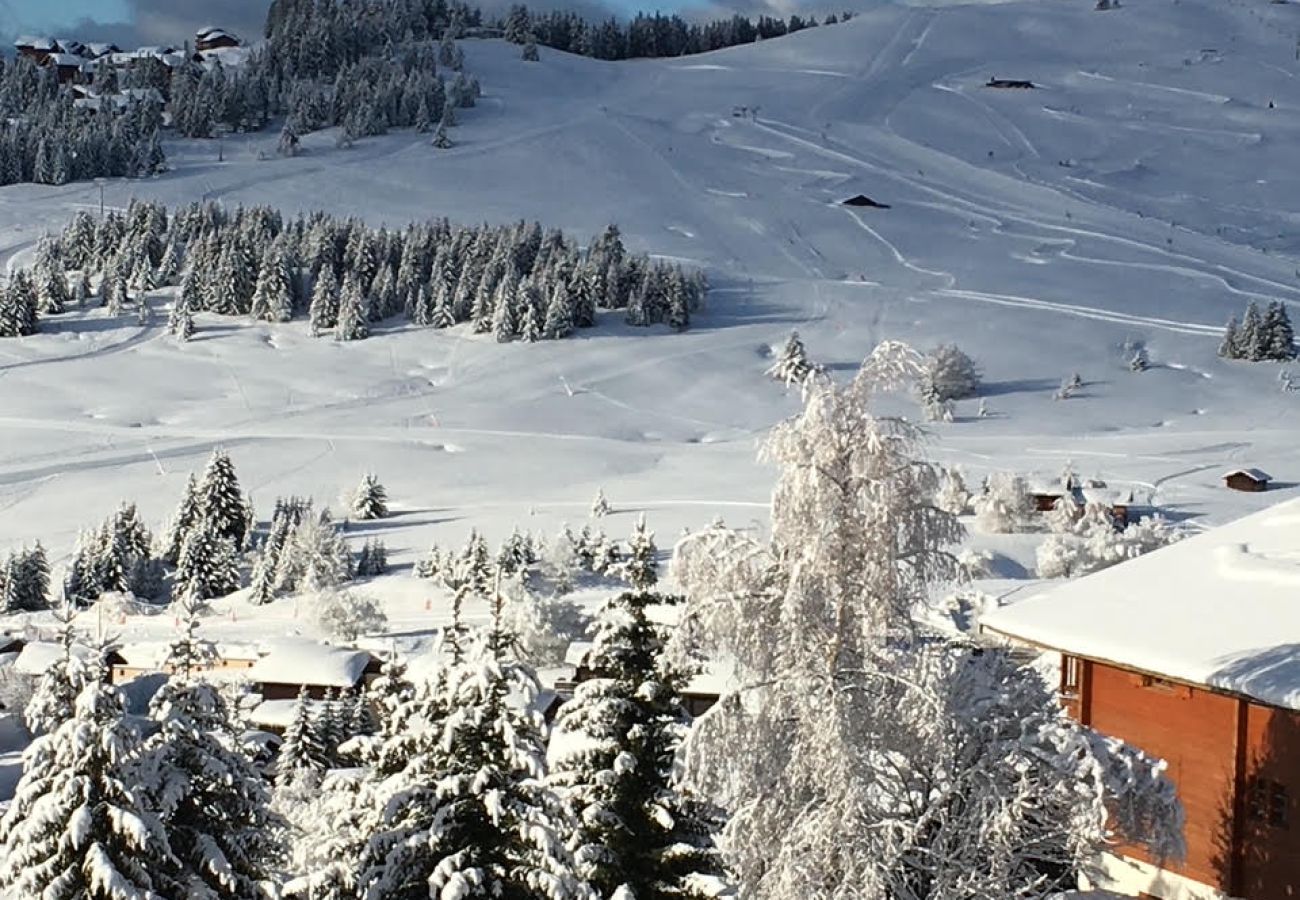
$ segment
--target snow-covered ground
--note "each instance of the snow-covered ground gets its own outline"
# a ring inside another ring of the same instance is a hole
[[[1051,3],[882,3],[848,23],[686,59],[608,63],[541,50],[541,63],[521,62],[517,46],[466,40],[467,62],[485,94],[454,131],[455,149],[438,153],[422,135],[399,133],[336,149],[332,132],[307,136],[300,158],[275,157],[276,131],[224,141],[169,144],[170,173],[148,181],[106,183],[105,202],[121,207],[133,196],[178,203],[201,199],[356,215],[378,225],[442,216],[466,222],[536,219],[587,238],[613,220],[631,248],[706,267],[713,287],[708,308],[687,334],[628,328],[611,320],[564,342],[499,346],[488,337],[394,326],[359,344],[310,338],[304,321],[270,326],[201,316],[196,341],[177,346],[158,313],[147,327],[94,310],[48,320],[39,336],[0,342],[0,548],[40,538],[58,560],[70,551],[78,529],[99,521],[123,499],[135,499],[149,521],[161,522],[215,444],[226,446],[265,518],[276,495],[305,494],[330,504],[370,469],[387,485],[397,514],[350,533],[385,539],[397,572],[378,583],[397,633],[429,627],[428,590],[408,570],[432,540],[458,546],[472,526],[499,540],[515,525],[552,534],[564,521],[580,525],[599,486],[616,510],[601,526],[622,537],[643,510],[663,544],[720,514],[729,524],[762,528],[772,475],[754,461],[756,442],[798,399],[762,375],[772,347],[798,328],[813,357],[844,378],[879,339],[958,343],[983,366],[989,418],[976,418],[974,401],[959,403],[955,423],[934,425],[934,455],[976,479],[996,469],[1054,475],[1068,463],[1200,527],[1220,523],[1294,494],[1300,475],[1296,394],[1279,390],[1277,364],[1225,363],[1215,353],[1223,323],[1252,300],[1300,304],[1300,173],[1294,165],[1300,122],[1295,3],[1139,0],[1099,13],[1090,0]],[[0,266],[23,262],[42,233],[101,201],[97,184],[0,189]],[[232,629],[260,636],[304,627],[291,600],[256,611],[236,600],[218,606]],[[1012,556],[991,590],[1014,593],[1031,573],[1035,537],[973,538]],[[1231,466],[1259,466],[1278,478],[1277,490],[1260,496],[1225,492],[1217,476]],[[167,615],[117,624],[124,636],[172,625]],[[1075,370],[1086,382],[1078,397],[1057,402],[1052,393]],[[989,76],[1034,80],[1038,90],[989,90]],[[1125,346],[1146,346],[1152,369],[1130,373]],[[854,209],[838,202],[862,192],[892,208]]]

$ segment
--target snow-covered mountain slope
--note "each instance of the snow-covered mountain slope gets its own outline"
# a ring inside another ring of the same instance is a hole
[[[382,530],[398,565],[409,564],[431,540],[459,543],[472,524],[499,538],[514,524],[551,531],[562,521],[581,521],[599,485],[622,514],[604,524],[622,533],[643,508],[662,539],[721,514],[733,524],[763,521],[771,476],[754,461],[755,440],[797,400],[763,375],[770,349],[797,327],[815,358],[843,377],[880,339],[958,343],[983,365],[988,419],[963,402],[954,423],[934,425],[934,453],[976,477],[996,469],[1057,473],[1066,461],[1180,515],[1219,522],[1280,498],[1225,493],[1216,477],[1226,466],[1260,465],[1286,485],[1300,480],[1295,394],[1279,390],[1277,364],[1224,363],[1215,353],[1223,323],[1252,299],[1300,304],[1300,174],[1294,164],[1300,131],[1295,3],[1134,0],[1117,10],[1094,12],[1091,0],[965,4],[880,4],[848,23],[686,59],[606,63],[543,50],[540,64],[520,61],[517,47],[485,40],[464,43],[485,95],[454,131],[455,149],[435,152],[423,135],[395,134],[337,150],[331,132],[307,136],[300,158],[275,158],[275,131],[224,142],[178,142],[167,147],[173,171],[152,181],[107,183],[107,204],[122,205],[133,195],[177,204],[201,198],[357,215],[377,224],[445,216],[462,221],[533,219],[587,236],[616,221],[631,248],[706,266],[713,286],[708,311],[683,335],[606,323],[569,341],[521,346],[466,333],[393,328],[356,345],[309,338],[304,322],[275,326],[201,317],[196,341],[180,347],[165,334],[162,314],[146,327],[93,310],[49,320],[40,336],[0,342],[0,547],[41,537],[57,557],[125,497],[161,520],[214,444],[225,444],[258,501],[293,492],[330,502],[369,468],[380,474],[401,513]],[[0,262],[21,261],[43,231],[100,202],[96,184],[0,190]],[[1075,399],[1055,401],[1052,392],[1074,370],[1087,384]],[[1145,344],[1153,368],[1130,373],[1125,345]],[[1033,80],[1036,90],[987,89],[990,76]],[[863,192],[891,209],[846,208],[838,202]]]

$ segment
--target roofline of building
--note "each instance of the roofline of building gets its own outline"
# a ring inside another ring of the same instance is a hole
[[[1297,709],[1268,702],[1254,696],[1155,670],[1142,668],[1135,665],[1080,652],[1030,639],[981,623],[979,627],[981,634],[990,634],[1041,650],[1055,652],[1134,674],[1152,677],[1173,684],[1194,688],[1226,697],[1247,702],[1258,706],[1290,713],[1300,713]]]

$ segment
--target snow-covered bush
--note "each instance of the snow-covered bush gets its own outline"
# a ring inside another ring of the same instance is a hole
[[[1083,557],[1083,548],[1081,542],[1071,534],[1060,532],[1052,532],[1036,549],[1036,570],[1039,578],[1054,578],[1071,577],[1079,572]]]
[[[927,407],[974,396],[980,387],[980,374],[973,360],[954,344],[941,344],[928,354],[918,381],[918,391],[922,401]]]
[[[503,582],[502,589],[506,599],[502,612],[502,621],[515,638],[521,659],[539,668],[563,663],[566,650],[572,641],[585,639],[590,623],[590,616],[579,606],[569,599],[559,596],[543,597],[530,590],[521,578],[515,577]]]
[[[330,637],[347,642],[355,641],[359,636],[378,633],[387,626],[387,617],[375,600],[367,595],[353,591],[325,588],[317,593],[311,603],[316,622]]]
[[[973,499],[973,506],[978,527],[987,533],[1010,533],[1019,530],[1025,523],[1032,511],[1032,500],[1025,479],[1012,473],[993,473],[987,480],[984,491]]]
[[[963,579],[968,581],[992,576],[993,552],[986,550],[977,550],[973,548],[966,548],[957,555],[957,559]]]
[[[943,480],[936,498],[937,505],[946,512],[956,516],[963,515],[970,511],[971,501],[971,496],[961,471],[955,468],[946,468],[943,473]]]

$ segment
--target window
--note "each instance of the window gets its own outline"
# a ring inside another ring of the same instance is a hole
[[[1256,777],[1251,779],[1247,786],[1246,809],[1248,819],[1253,822],[1286,830],[1289,826],[1289,797],[1286,785],[1272,779]]]
[[[1062,660],[1061,693],[1065,696],[1073,697],[1078,695],[1080,689],[1082,666],[1082,661],[1076,657],[1065,655]]]

